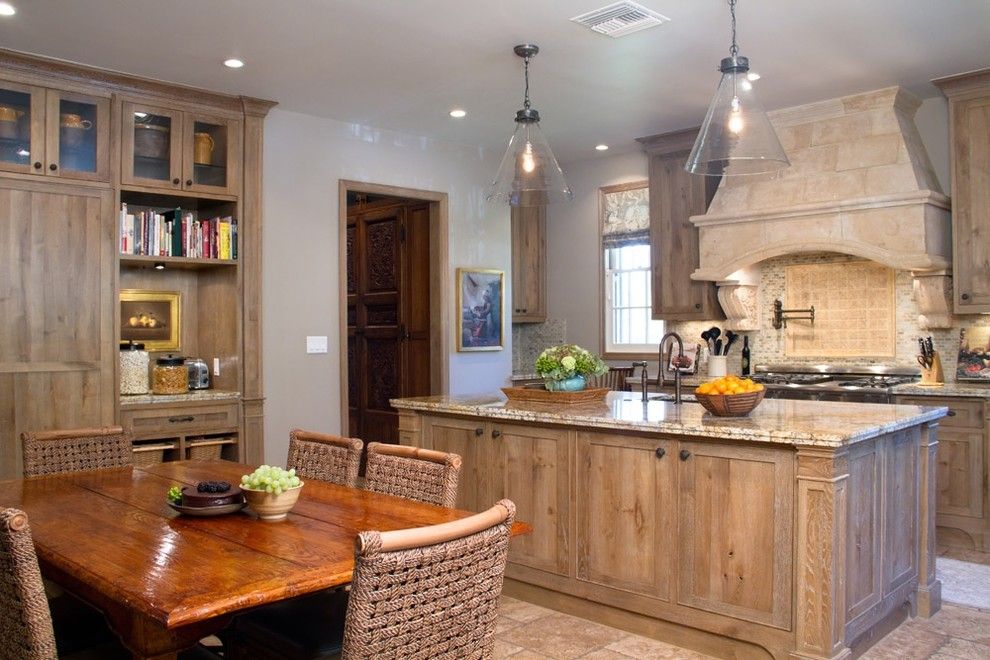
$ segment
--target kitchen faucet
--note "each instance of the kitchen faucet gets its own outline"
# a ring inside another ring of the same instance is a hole
[[[631,363],[634,370],[637,367],[642,367],[641,376],[641,382],[642,402],[648,402],[648,362],[644,360],[645,361],[635,361]]]
[[[675,395],[674,401],[675,405],[681,404],[681,367],[686,366],[690,366],[690,359],[685,356],[683,348],[683,342],[681,337],[675,332],[668,332],[662,337],[659,347],[659,358],[660,362],[659,367],[658,384],[661,389],[666,383],[664,375],[665,368],[664,357],[664,345],[670,337],[676,341],[678,348],[678,355],[670,361],[674,368],[674,373]]]

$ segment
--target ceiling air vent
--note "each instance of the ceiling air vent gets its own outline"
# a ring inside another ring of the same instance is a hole
[[[615,38],[668,22],[669,18],[634,2],[624,0],[575,17],[569,20],[587,27],[596,32]]]

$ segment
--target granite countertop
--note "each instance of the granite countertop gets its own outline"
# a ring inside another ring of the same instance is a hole
[[[900,394],[906,395],[966,397],[990,399],[990,384],[960,382],[947,382],[942,386],[931,387],[914,384],[907,384],[894,387],[892,392],[896,395]]]
[[[940,418],[946,414],[948,408],[899,405],[766,399],[745,418],[722,418],[713,416],[696,403],[675,404],[655,398],[643,404],[638,393],[611,392],[603,402],[565,406],[524,402],[508,402],[503,396],[496,394],[471,397],[439,396],[398,399],[390,401],[395,408],[428,413],[461,415],[498,420],[565,425],[586,428],[614,429],[744,440],[802,446],[839,447]]]
[[[163,404],[208,401],[238,400],[242,393],[235,391],[207,389],[204,390],[192,390],[186,393],[171,395],[157,395],[150,393],[142,395],[120,395],[120,404],[125,407],[129,405]]]

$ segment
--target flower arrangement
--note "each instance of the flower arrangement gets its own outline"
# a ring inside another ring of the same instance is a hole
[[[535,363],[536,373],[541,377],[549,381],[562,381],[577,376],[581,376],[586,379],[604,374],[608,371],[608,367],[602,359],[577,345],[569,344],[561,344],[544,350],[537,359]]]

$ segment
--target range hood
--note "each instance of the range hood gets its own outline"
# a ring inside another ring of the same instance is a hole
[[[890,88],[776,111],[768,114],[793,165],[772,175],[724,177],[706,214],[690,218],[699,229],[700,265],[691,278],[719,283],[719,298],[731,328],[747,330],[759,328],[755,265],[766,259],[797,253],[828,251],[854,255],[912,272],[923,325],[930,328],[950,326],[951,219],[949,199],[943,194],[913,120],[920,101],[901,87]]]

